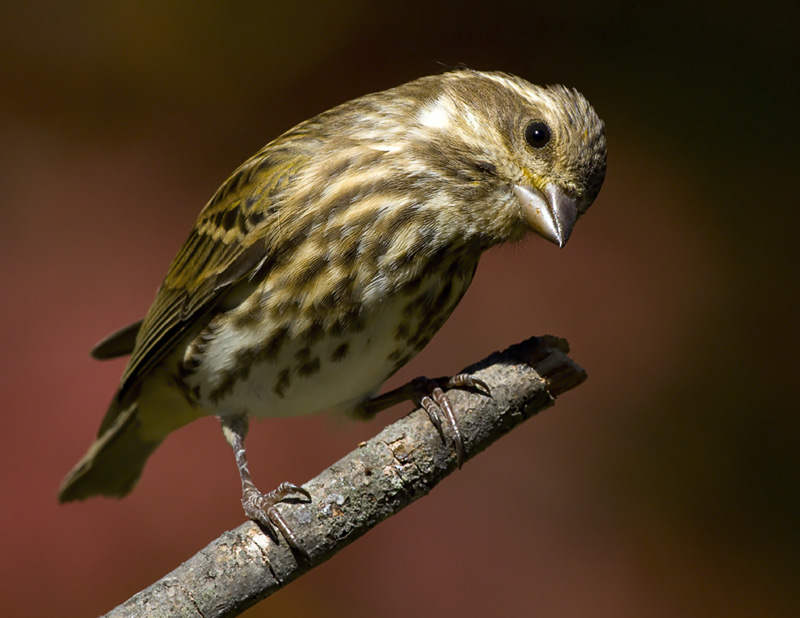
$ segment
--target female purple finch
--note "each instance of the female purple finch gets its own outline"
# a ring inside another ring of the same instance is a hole
[[[292,416],[336,409],[364,415],[417,392],[429,393],[443,410],[460,457],[464,447],[439,386],[417,382],[395,394],[372,399],[383,383],[426,345],[455,308],[471,282],[482,252],[496,245],[521,239],[531,231],[563,247],[576,221],[595,200],[605,177],[606,149],[603,124],[582,94],[561,86],[539,87],[507,74],[459,70],[418,80],[343,104],[302,123],[273,141],[239,167],[207,204],[169,270],[145,319],[107,338],[92,352],[99,358],[132,354],[94,443],[61,485],[59,500],[68,501],[96,495],[123,496],[133,488],[148,457],[169,433],[204,415],[217,415],[237,457],[246,515],[292,538],[273,505],[306,490],[287,483],[270,493],[261,495],[250,480],[244,448],[248,417]],[[457,376],[443,386],[484,387],[467,376]],[[440,428],[437,406],[427,399],[429,413]]]

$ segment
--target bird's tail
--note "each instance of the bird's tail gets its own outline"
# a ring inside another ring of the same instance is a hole
[[[165,397],[163,392],[153,394],[145,391],[132,402],[128,401],[120,402],[118,396],[113,399],[98,437],[85,454],[63,481],[58,494],[59,502],[81,500],[96,495],[119,497],[127,495],[133,488],[140,477],[146,461],[168,434],[203,414],[187,405],[187,401],[174,397]]]
[[[85,499],[94,495],[121,497],[129,493],[136,483],[140,476],[146,461],[162,440],[147,440],[142,437],[141,424],[138,412],[138,402],[134,402],[125,409],[117,413],[115,422],[101,433],[85,454],[63,481],[58,494],[59,502],[65,502]],[[110,406],[119,405],[115,399]]]

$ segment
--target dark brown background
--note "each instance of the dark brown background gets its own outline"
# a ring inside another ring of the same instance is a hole
[[[771,1],[755,3],[528,2],[376,3],[354,1],[333,3],[193,2],[5,2],[0,8],[0,259],[3,287],[0,309],[2,432],[0,454],[3,613],[15,616],[87,616],[104,612],[161,576],[243,518],[232,457],[213,418],[200,421],[171,437],[151,460],[139,487],[124,501],[97,500],[60,507],[55,500],[57,485],[93,437],[123,365],[94,363],[86,352],[100,336],[141,316],[200,208],[232,169],[270,139],[299,121],[344,100],[452,66],[511,71],[537,83],[564,83],[583,90],[607,123],[610,156],[607,185],[563,252],[536,239],[487,254],[467,298],[432,344],[396,380],[447,373],[528,335],[547,332],[567,336],[590,381],[458,472],[429,496],[248,614],[310,616],[608,616],[621,617],[796,616],[800,610],[800,428],[798,374],[797,9]],[[287,479],[302,483],[408,408],[363,426],[323,418],[263,421],[251,431],[252,468],[263,488]]]

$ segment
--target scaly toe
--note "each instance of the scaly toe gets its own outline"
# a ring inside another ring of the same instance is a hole
[[[463,373],[451,377],[445,380],[442,386],[446,389],[453,388],[457,388],[468,389],[476,391],[491,397],[491,390],[486,382],[469,374]]]
[[[298,500],[311,501],[311,495],[306,489],[302,487],[289,482],[282,482],[277,489],[272,491],[268,496],[270,500],[274,499],[275,503]]]
[[[285,520],[276,505],[284,502],[300,500],[299,496],[309,501],[311,497],[308,491],[291,483],[284,482],[275,490],[266,494],[262,494],[254,487],[246,489],[243,494],[242,502],[246,516],[260,524],[276,542],[281,535],[290,547],[301,554],[306,560],[310,559],[309,555],[299,543],[297,536]]]

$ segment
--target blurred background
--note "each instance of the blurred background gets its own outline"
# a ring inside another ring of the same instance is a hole
[[[173,435],[152,458],[137,489],[123,501],[99,499],[59,507],[55,497],[59,482],[91,442],[124,366],[122,362],[94,363],[87,352],[100,337],[142,316],[201,207],[238,163],[295,123],[345,100],[454,66],[513,72],[535,83],[563,83],[582,90],[606,122],[610,154],[606,187],[563,251],[535,239],[485,255],[470,293],[438,336],[390,385],[424,374],[444,375],[535,333],[568,337],[574,358],[589,371],[589,381],[468,464],[433,492],[288,588],[249,611],[246,616],[478,616],[751,617],[800,615],[800,426],[798,389],[798,267],[797,128],[800,20],[796,3],[580,1],[339,2],[7,2],[0,4],[0,261],[2,272],[0,391],[4,405],[0,457],[3,607],[7,615],[76,617],[102,614],[159,578],[243,518],[234,461],[214,419],[203,419]],[[288,479],[301,484],[409,409],[406,405],[364,425],[319,418],[263,421],[252,426],[249,442],[253,474],[263,489]]]

